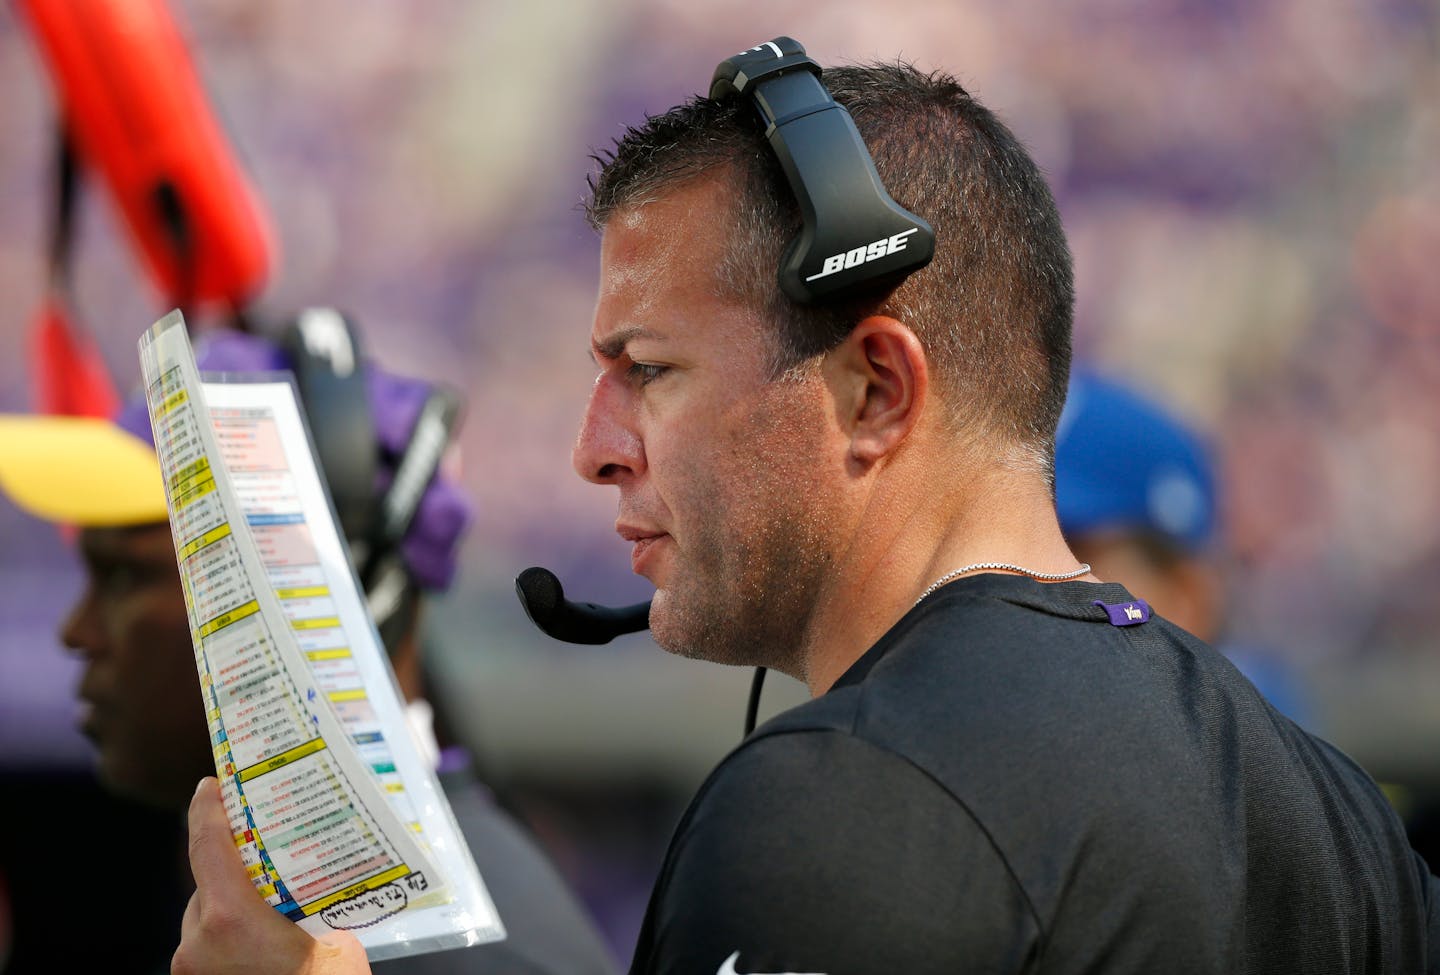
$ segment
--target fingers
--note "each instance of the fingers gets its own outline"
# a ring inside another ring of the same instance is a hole
[[[316,947],[312,963],[314,975],[357,975],[371,972],[363,945],[355,935],[347,931],[335,931],[316,936]]]

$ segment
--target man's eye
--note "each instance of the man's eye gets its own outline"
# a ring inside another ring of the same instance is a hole
[[[132,567],[124,564],[117,564],[95,569],[93,575],[97,588],[108,593],[121,593],[127,591],[136,584],[138,575]]]
[[[97,589],[110,595],[124,595],[150,583],[156,578],[157,573],[149,567],[120,563],[92,569],[92,578]]]
[[[641,385],[646,385],[663,375],[669,368],[665,366],[635,362],[630,366],[628,371],[629,375]]]

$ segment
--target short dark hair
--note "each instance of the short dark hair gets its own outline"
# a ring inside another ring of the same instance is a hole
[[[823,80],[836,100],[852,114],[887,188],[898,203],[931,222],[937,239],[934,261],[886,296],[836,305],[802,306],[783,295],[776,280],[780,254],[801,225],[799,210],[752,107],[744,98],[717,102],[700,96],[628,130],[611,151],[595,156],[601,170],[590,177],[589,219],[599,229],[619,210],[642,205],[706,174],[731,180],[736,190],[722,288],[766,311],[777,326],[772,364],[777,375],[835,347],[865,314],[880,311],[906,322],[922,341],[956,427],[977,428],[1031,451],[1048,477],[1053,469],[1053,439],[1068,382],[1073,295],[1071,258],[1055,202],[1039,170],[1015,136],[951,76],[896,63],[826,69]]]

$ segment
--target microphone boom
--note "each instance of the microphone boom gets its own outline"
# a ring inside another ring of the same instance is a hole
[[[528,617],[543,632],[555,639],[576,644],[597,645],[608,643],[617,636],[648,629],[649,601],[625,607],[605,607],[590,603],[573,602],[565,598],[562,584],[554,573],[541,567],[531,567],[520,573],[516,580],[517,595]]]

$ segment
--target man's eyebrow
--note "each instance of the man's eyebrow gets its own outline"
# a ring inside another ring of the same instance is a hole
[[[96,561],[112,559],[116,556],[118,547],[112,538],[98,537],[87,532],[82,532],[79,537],[77,547],[81,554],[89,561]]]
[[[85,561],[94,564],[112,564],[120,562],[130,563],[161,564],[168,563],[167,555],[172,553],[151,551],[149,547],[130,543],[123,530],[107,529],[100,532],[81,531],[77,547]]]
[[[621,356],[630,342],[637,339],[650,339],[663,340],[664,336],[644,326],[634,325],[618,329],[602,340],[592,342],[591,357],[596,360],[613,360]]]

